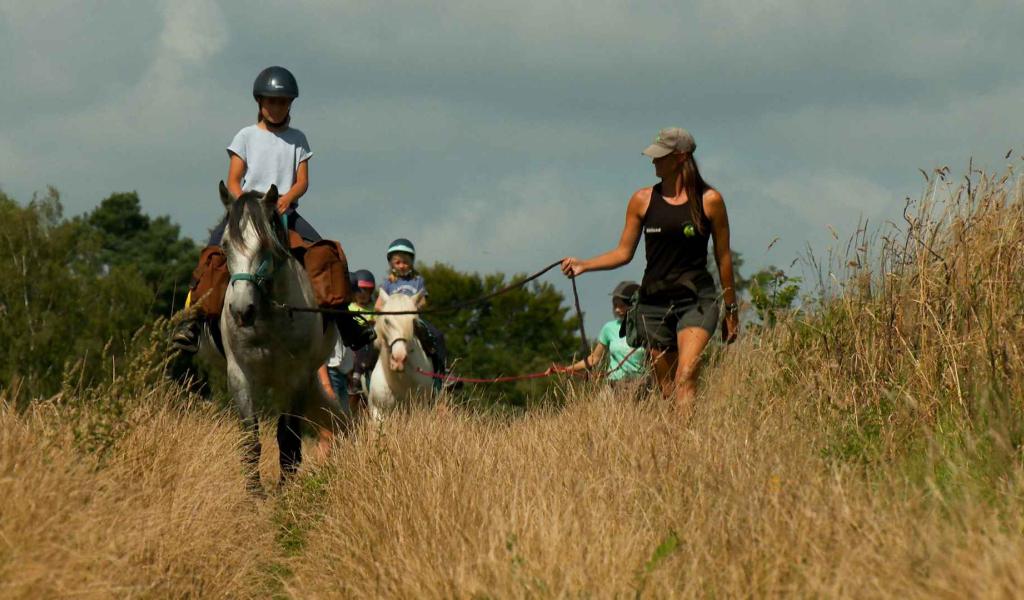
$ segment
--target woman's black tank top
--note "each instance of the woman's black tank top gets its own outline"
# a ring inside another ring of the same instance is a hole
[[[700,232],[691,217],[689,203],[696,200],[692,199],[681,205],[672,205],[666,202],[661,192],[661,185],[653,186],[650,202],[643,221],[646,257],[647,262],[641,289],[641,296],[645,302],[662,303],[692,298],[714,289],[714,282],[707,270],[707,255],[710,236],[710,223],[705,219],[704,234]]]

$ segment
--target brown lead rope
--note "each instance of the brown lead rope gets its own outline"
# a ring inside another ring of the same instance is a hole
[[[442,307],[412,311],[355,311],[347,309],[334,309],[315,307],[298,307],[274,302],[274,307],[285,310],[290,313],[301,312],[341,315],[410,315],[439,314],[455,312],[477,305],[524,286],[540,277],[563,262],[559,260],[550,264],[541,270],[519,281],[510,284],[500,289],[475,299]],[[589,370],[591,366],[589,360],[590,348],[585,332],[583,315],[576,283],[575,276],[570,277],[574,301],[574,305],[578,320],[578,325],[585,367]]]
[[[585,369],[589,371],[591,366],[589,361],[590,353],[590,347],[585,333],[583,313],[581,308],[574,274],[570,279],[572,284],[572,288],[574,299],[574,304],[578,319],[578,323],[581,342],[581,349],[583,353],[583,358]]]
[[[524,286],[538,278],[557,266],[561,265],[561,259],[549,265],[543,269],[521,280],[478,298],[463,302],[452,304],[448,306],[411,311],[357,311],[346,309],[335,309],[315,307],[298,307],[274,302],[274,307],[291,312],[302,312],[341,315],[415,315],[440,314],[459,311],[476,305]],[[582,328],[582,314],[579,307],[579,300],[576,291],[575,281],[573,281],[573,288],[576,304],[576,308]]]

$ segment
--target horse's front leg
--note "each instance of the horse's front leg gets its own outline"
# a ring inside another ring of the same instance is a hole
[[[293,409],[294,413],[282,413],[278,419],[276,436],[279,448],[279,461],[281,474],[279,484],[283,485],[290,477],[296,473],[302,460],[302,444],[301,433],[302,419],[301,412]]]
[[[243,464],[246,471],[247,489],[256,494],[262,494],[263,490],[260,481],[259,462],[261,454],[261,445],[259,436],[258,421],[255,411],[253,392],[253,384],[236,362],[228,361],[228,383],[242,422],[246,437],[245,448],[243,456]]]
[[[383,422],[384,414],[394,409],[396,402],[396,397],[384,373],[382,362],[386,359],[382,356],[371,375],[370,390],[367,399],[367,406],[370,420],[378,426]]]

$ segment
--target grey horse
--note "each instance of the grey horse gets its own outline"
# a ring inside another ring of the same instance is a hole
[[[249,488],[262,493],[258,466],[261,450],[258,431],[257,406],[278,413],[277,434],[282,482],[297,470],[302,458],[300,433],[303,420],[308,420],[320,429],[322,449],[327,446],[341,416],[340,405],[327,394],[317,378],[317,371],[332,351],[338,333],[334,324],[327,326],[319,313],[292,313],[274,306],[281,303],[296,307],[317,307],[317,302],[312,285],[302,265],[287,248],[287,229],[277,210],[278,191],[274,185],[264,194],[249,191],[234,199],[221,181],[220,196],[227,211],[227,224],[222,243],[231,277],[219,321],[229,389],[235,401],[248,437],[244,460],[249,468]],[[203,346],[210,349],[214,345],[207,339]]]

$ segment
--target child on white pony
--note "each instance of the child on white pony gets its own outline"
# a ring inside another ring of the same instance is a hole
[[[371,375],[367,400],[369,416],[374,422],[381,422],[385,413],[395,408],[397,404],[410,402],[418,394],[433,388],[433,378],[423,373],[431,369],[431,362],[415,333],[417,318],[415,313],[423,297],[422,291],[412,295],[397,293],[390,295],[381,287],[377,304],[380,310],[389,313],[409,313],[405,314],[379,314],[375,320],[376,344],[379,351],[379,357]]]
[[[390,272],[386,280],[381,284],[376,306],[376,310],[384,310],[382,306],[387,297],[400,294],[415,297],[414,309],[420,309],[425,305],[428,295],[424,278],[415,268],[415,247],[409,239],[398,238],[389,245],[387,255]],[[442,376],[446,369],[446,346],[443,334],[436,327],[420,317],[416,324],[415,333],[430,359],[433,372]],[[434,389],[440,389],[443,383],[441,376],[434,379]]]

